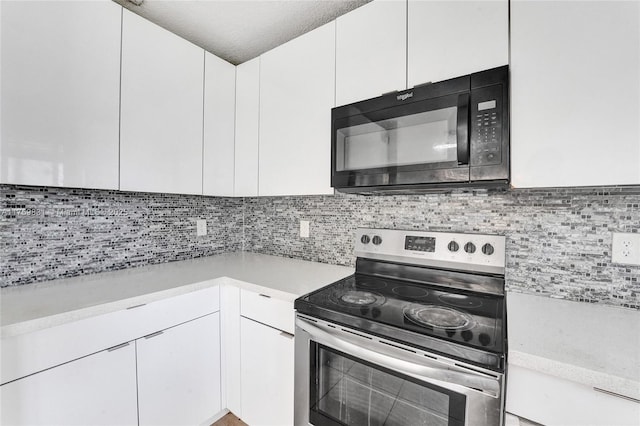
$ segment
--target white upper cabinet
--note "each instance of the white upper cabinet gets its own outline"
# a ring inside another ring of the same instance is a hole
[[[235,124],[235,66],[205,51],[204,117],[203,175],[203,195],[209,195],[234,196],[234,146]]]
[[[406,88],[406,55],[407,5],[406,0],[375,0],[338,18],[336,24],[336,105],[343,105],[378,96],[382,94]]]
[[[467,74],[508,64],[509,60],[509,0],[430,1],[418,0],[408,0],[408,59],[407,63],[408,87],[430,82],[440,81]]]
[[[235,181],[234,196],[258,196],[258,190],[259,120],[259,111],[260,59],[259,57],[236,66],[236,111],[235,134]]]
[[[111,189],[118,189],[118,140],[121,18],[122,7],[110,1],[72,2],[37,2],[1,1],[0,5],[2,50],[1,97],[0,183]]]
[[[262,55],[260,61],[259,189],[259,195],[288,195],[333,194],[330,181],[331,109],[334,105],[335,75],[335,21],[301,36]]]
[[[512,184],[516,187],[543,187],[640,184],[640,35],[640,1],[601,2],[583,1],[561,2],[531,1],[511,1],[511,14],[512,170]]]
[[[122,50],[120,179],[120,190],[192,194],[202,194],[203,106],[204,50],[125,9],[123,19]]]

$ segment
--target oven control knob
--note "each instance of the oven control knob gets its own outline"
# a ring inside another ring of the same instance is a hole
[[[471,242],[469,242],[465,244],[464,248],[465,252],[472,254],[473,253],[476,251],[476,246]]]
[[[491,244],[487,243],[482,246],[482,253],[486,255],[492,255],[494,252],[495,251],[493,246]]]
[[[374,236],[372,240],[372,241],[374,245],[378,245],[382,243],[382,238],[378,236]]]
[[[370,238],[369,236],[365,234],[364,236],[363,234],[360,241],[364,244],[368,244],[370,242]]]
[[[459,245],[457,242],[453,241],[451,241],[450,243],[449,241],[448,247],[449,251],[453,252],[457,252],[459,249]]]

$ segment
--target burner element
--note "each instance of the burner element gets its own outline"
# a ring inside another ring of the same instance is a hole
[[[450,305],[462,308],[477,308],[482,306],[482,301],[475,297],[459,294],[450,293],[448,294],[439,295],[438,299],[443,302]]]
[[[414,286],[397,286],[392,289],[392,292],[402,297],[413,298],[420,298],[424,297],[428,295],[428,291],[422,288]]]
[[[415,305],[404,309],[404,314],[408,319],[417,324],[423,326],[447,330],[467,330],[473,328],[475,324],[471,316],[463,312],[451,308],[432,305]]]
[[[356,305],[369,305],[376,302],[376,298],[372,293],[354,291],[350,291],[340,297],[343,302]]]
[[[382,295],[375,293],[365,291],[351,290],[343,293],[339,292],[334,295],[334,299],[340,304],[352,307],[362,307],[374,305],[380,305],[384,303],[386,299]]]
[[[373,280],[367,281],[360,279],[356,281],[356,286],[359,287],[364,287],[370,289],[381,289],[387,287],[387,283],[385,281],[379,280]]]

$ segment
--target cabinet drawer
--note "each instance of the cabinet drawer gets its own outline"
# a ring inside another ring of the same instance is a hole
[[[219,286],[213,287],[157,301],[147,304],[139,306],[133,306],[128,309],[133,315],[132,322],[129,326],[131,330],[131,339],[141,337],[214,312],[219,311],[220,301]]]
[[[295,319],[293,303],[273,298],[266,295],[242,289],[241,292],[241,316],[252,319],[259,322],[281,330],[293,335],[295,328]]]
[[[8,382],[123,343],[219,310],[219,286],[185,294],[105,314],[95,316],[29,333],[14,336],[2,339],[0,347],[1,360],[0,377],[0,384]]]

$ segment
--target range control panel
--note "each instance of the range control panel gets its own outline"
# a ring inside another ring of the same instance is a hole
[[[434,253],[435,249],[435,243],[436,239],[433,237],[424,237],[409,235],[405,236],[405,250],[409,250]]]
[[[504,274],[506,237],[496,235],[397,230],[362,228],[356,231],[355,255],[360,257],[459,270],[500,274]]]

